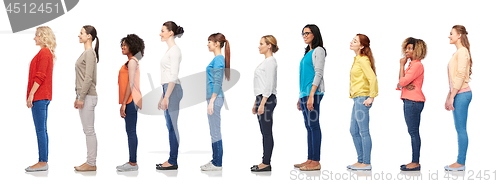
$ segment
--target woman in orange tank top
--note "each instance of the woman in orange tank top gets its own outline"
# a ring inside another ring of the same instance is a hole
[[[142,57],[144,53],[144,48],[145,48],[143,40],[134,34],[130,34],[126,37],[122,38],[121,42],[122,54],[128,56],[128,60],[120,69],[118,78],[119,92],[119,103],[121,104],[120,113],[121,117],[125,119],[126,130],[128,138],[129,156],[129,161],[122,165],[116,167],[117,171],[134,171],[138,170],[137,159],[137,146],[138,144],[136,131],[137,119],[137,110],[142,108],[142,96],[140,90],[140,86],[139,82],[140,78],[139,61]]]

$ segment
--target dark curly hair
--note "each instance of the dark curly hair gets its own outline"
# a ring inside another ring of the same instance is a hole
[[[138,54],[136,53],[141,52],[142,56],[144,56],[144,52],[145,46],[144,42],[141,38],[134,34],[128,34],[127,36],[121,39],[121,46],[123,46],[124,41],[127,46],[128,46],[129,50],[132,54],[133,55]]]

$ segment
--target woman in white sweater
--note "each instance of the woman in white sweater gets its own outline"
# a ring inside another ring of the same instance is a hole
[[[162,170],[176,170],[178,167],[177,162],[179,142],[179,135],[177,123],[179,112],[179,105],[183,95],[183,91],[178,77],[180,65],[182,58],[181,52],[174,40],[175,37],[181,37],[184,32],[183,28],[179,26],[174,22],[168,21],[163,24],[160,35],[161,41],[165,41],[169,48],[161,60],[160,64],[161,72],[161,81],[163,88],[163,93],[158,104],[158,109],[164,110],[164,114],[168,131],[169,131],[170,155],[169,159],[162,164],[157,164],[155,169]]]
[[[265,60],[255,69],[254,76],[254,92],[256,99],[252,108],[252,113],[257,115],[263,139],[263,148],[264,150],[261,164],[251,167],[251,171],[259,172],[264,171],[271,171],[270,161],[274,144],[272,132],[273,118],[273,112],[277,102],[276,96],[277,92],[276,88],[277,86],[277,63],[272,54],[278,51],[277,41],[275,37],[271,35],[266,35],[261,38],[259,48],[260,54],[265,54]]]

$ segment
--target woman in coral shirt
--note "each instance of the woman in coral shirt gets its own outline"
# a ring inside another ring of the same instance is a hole
[[[427,50],[427,46],[423,40],[409,37],[402,43],[402,51],[405,55],[400,61],[400,65],[398,86],[397,90],[401,90],[401,98],[403,101],[403,105],[404,115],[407,126],[408,132],[411,138],[412,152],[412,159],[411,163],[399,166],[402,171],[419,171],[421,167],[419,163],[421,142],[419,131],[421,117],[421,113],[424,107],[425,97],[422,91],[422,87],[424,78],[424,68],[421,60],[425,58]],[[409,59],[411,61],[405,70],[405,65]]]

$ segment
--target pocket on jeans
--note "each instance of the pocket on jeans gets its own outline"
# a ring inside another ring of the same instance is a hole
[[[214,103],[214,106],[222,107],[222,106],[224,102],[224,98],[218,97],[216,97],[216,99]]]

